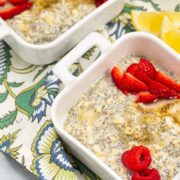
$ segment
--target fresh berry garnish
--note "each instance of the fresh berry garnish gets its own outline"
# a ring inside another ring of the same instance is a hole
[[[149,84],[150,80],[155,78],[156,71],[153,65],[148,60],[144,59],[140,59],[139,63],[138,64],[134,63],[128,67],[127,71],[146,84]]]
[[[120,70],[117,66],[114,66],[111,72],[111,74],[114,81],[115,79],[115,82],[117,82],[121,79],[122,79],[124,72]]]
[[[6,1],[4,0],[0,0],[0,6],[4,6]]]
[[[138,68],[135,73],[134,76],[138,79],[145,83],[147,85],[150,83],[151,79],[146,73],[143,69],[139,68],[141,69]]]
[[[111,72],[111,74],[113,81],[118,88],[125,94],[127,95],[128,93],[122,86],[121,80],[123,76],[124,72],[119,69],[119,68],[115,66],[115,68],[114,66]]]
[[[129,73],[123,73],[118,67],[114,67],[111,72],[112,78],[115,84],[123,93],[127,95],[129,93],[127,92],[135,93],[143,91],[146,91],[148,88],[144,83],[139,80]]]
[[[158,99],[168,99],[179,98],[179,96],[175,91],[160,83],[156,81],[152,80],[151,81],[151,82],[148,87],[149,87],[149,92],[156,95]]]
[[[129,73],[124,73],[124,74],[120,82],[122,87],[128,92],[133,93],[137,93],[143,91],[147,91],[148,89],[148,87],[141,81]]]
[[[142,171],[138,172],[134,172],[132,178],[132,180],[160,180],[160,176],[158,171],[154,168],[150,169],[149,169]]]
[[[118,72],[118,67],[113,71],[112,72],[112,76],[114,81],[116,85],[123,93],[127,95],[128,93],[135,94],[140,93],[137,95],[137,99],[136,102],[140,102],[146,104],[154,102],[160,99],[175,99],[180,98],[180,84],[177,83],[168,76],[160,71],[156,71],[156,70],[152,63],[147,60],[143,58],[141,59],[140,59],[139,63],[134,63],[130,65],[127,69],[125,73],[121,72]]]
[[[121,157],[121,160],[123,164],[127,169],[131,170],[131,166],[130,168],[131,165],[131,161],[130,163],[131,159],[131,155],[132,157],[131,152],[131,150],[128,150],[124,152]]]
[[[141,171],[147,169],[151,163],[151,155],[149,149],[143,146],[136,146],[134,147],[130,150],[123,153],[121,159],[122,162],[127,169],[134,171]]]
[[[156,78],[155,76],[156,81],[157,81],[163,84],[171,89],[172,89],[178,93],[180,93],[180,84],[177,83],[172,79],[164,73],[160,71],[159,70],[156,74]]]
[[[23,4],[29,1],[27,0],[10,0],[8,1],[14,5],[18,5]]]
[[[96,7],[99,7],[100,6],[107,1],[109,0],[95,0]]]
[[[131,64],[127,69],[126,72],[127,72],[133,75],[134,76],[136,71],[138,68],[138,64],[136,63]]]
[[[147,60],[143,58],[141,58],[139,63],[138,70],[143,69],[141,70],[145,70],[144,71],[149,78],[154,79],[156,74],[156,70],[153,65],[152,63]]]
[[[155,102],[157,100],[157,96],[148,92],[140,92],[138,95],[138,97],[136,101],[137,102],[147,104]]]
[[[0,10],[0,17],[4,19],[5,20],[10,19],[16,15],[17,15],[26,10],[30,8],[31,8],[31,7],[33,3],[31,2],[27,2],[23,4],[17,6],[11,7],[7,9]]]

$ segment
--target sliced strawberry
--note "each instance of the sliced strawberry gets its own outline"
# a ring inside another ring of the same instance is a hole
[[[137,101],[135,102],[138,102],[146,104],[152,103],[156,101],[157,100],[157,96],[148,92],[140,92],[138,95]]]
[[[125,94],[127,95],[129,93],[122,87],[121,80],[123,76],[124,72],[119,69],[119,68],[115,66],[115,68],[114,66],[111,72],[111,74],[113,81],[118,88]]]
[[[149,85],[149,84],[151,81],[151,79],[146,73],[143,69],[139,68],[138,68],[135,73],[134,76],[138,79],[145,83],[145,84]]]
[[[4,6],[6,1],[4,0],[0,0],[0,6]]]
[[[4,19],[5,20],[10,19],[16,15],[17,15],[24,11],[28,9],[32,6],[32,2],[29,2],[22,4],[18,6],[16,6],[6,9],[0,10],[0,17]]]
[[[129,74],[135,75],[135,73],[138,68],[138,64],[136,63],[131,64],[127,69],[126,72],[131,73]]]
[[[10,3],[14,5],[18,5],[23,4],[29,1],[27,0],[9,0]]]
[[[151,83],[149,85],[149,89],[150,93],[154,94],[156,95],[158,99],[169,99],[176,98],[180,98],[180,97],[175,91],[164,85],[156,81],[152,80],[151,79]]]
[[[148,60],[144,59],[140,59],[139,64],[137,65],[133,65],[131,68],[131,65],[128,69],[130,68],[130,70],[136,78],[137,78],[143,82],[148,85],[150,81],[150,80],[155,78],[156,71],[153,65]]]
[[[180,84],[177,83],[172,79],[164,73],[160,71],[159,70],[156,74],[156,78],[155,76],[156,81],[157,81],[163,84],[171,89],[172,89],[178,93],[180,93]]]
[[[141,70],[145,70],[144,71],[149,78],[154,79],[156,74],[156,70],[153,65],[152,63],[147,60],[143,58],[141,58],[139,63],[138,70],[143,69]]]
[[[148,87],[141,81],[129,73],[124,73],[124,74],[120,82],[123,89],[124,89],[131,93],[137,93],[143,91],[147,91],[148,89]]]
[[[100,6],[107,1],[109,0],[95,0],[96,7],[99,7]]]

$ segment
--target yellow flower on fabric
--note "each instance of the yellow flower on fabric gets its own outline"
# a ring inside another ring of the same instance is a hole
[[[32,149],[32,150],[34,157],[33,163],[31,167],[32,171],[40,178],[38,179],[46,180],[44,179],[51,180],[59,180],[63,179],[72,180],[77,180],[76,175],[74,170],[70,163],[70,162],[66,154],[59,138],[51,121],[46,121],[44,125],[42,126],[33,142]]]

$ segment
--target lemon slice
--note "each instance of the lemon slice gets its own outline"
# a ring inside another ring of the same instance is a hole
[[[154,34],[159,36],[160,35],[161,27],[162,22],[164,17],[164,14],[160,12],[151,12],[135,11],[131,11],[131,15],[132,23],[136,30],[141,31],[150,32]]]
[[[165,16],[162,23],[161,32],[161,39],[163,40],[171,47],[177,52],[180,53],[180,29],[177,28],[177,24],[174,24],[173,21],[172,21],[166,16]]]
[[[172,21],[176,28],[180,28],[180,12],[164,12],[167,17]]]
[[[131,11],[131,15],[132,23],[136,30],[141,31],[149,32],[154,34],[158,36],[162,35],[161,34],[161,26],[164,19],[164,16],[167,16],[172,22],[175,26],[176,28],[180,28],[180,12],[154,12],[136,11]]]

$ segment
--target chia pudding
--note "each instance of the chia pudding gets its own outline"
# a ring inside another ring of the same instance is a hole
[[[31,9],[27,10],[11,19],[6,21],[11,28],[26,41],[33,44],[44,44],[52,41],[65,32],[71,27],[79,21],[85,16],[91,12],[96,8],[94,1],[95,0],[75,0],[77,1],[71,0],[50,0],[53,2],[49,3],[45,3],[47,2],[43,0],[33,0],[34,3]]]
[[[135,102],[135,96],[131,95],[126,96],[116,87],[112,81],[110,73],[104,77],[96,84],[91,87],[86,93],[82,95],[78,101],[70,110],[66,121],[64,127],[67,132],[77,139],[90,150],[107,165],[115,171],[123,180],[127,180],[131,179],[131,174],[123,165],[120,159],[123,152],[130,149],[134,146],[143,145],[150,149],[152,158],[153,160],[150,167],[156,168],[160,173],[162,180],[171,180],[178,172],[180,168],[180,99],[167,100],[163,100],[147,105]],[[138,62],[139,57],[135,56],[129,56],[118,62],[118,66],[125,70],[131,63]],[[173,73],[154,63],[153,63],[156,68],[167,74],[175,80],[179,80]]]

